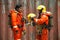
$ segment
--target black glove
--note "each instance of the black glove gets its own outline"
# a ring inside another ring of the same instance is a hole
[[[28,20],[25,20],[25,23],[28,23]]]
[[[34,27],[36,24],[35,22],[32,23]]]
[[[13,29],[12,25],[8,26],[12,29]]]
[[[48,15],[49,19],[53,18],[53,16],[49,16]]]
[[[50,24],[49,26],[48,24],[47,28],[50,32],[52,26]]]
[[[34,19],[35,18],[31,17],[31,20],[34,21]]]
[[[21,18],[23,19],[20,21],[24,22],[25,20],[25,18]]]

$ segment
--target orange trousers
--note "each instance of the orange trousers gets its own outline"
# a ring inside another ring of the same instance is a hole
[[[43,27],[42,34],[40,35],[35,36],[37,37],[37,40],[48,40],[48,29],[44,28]]]
[[[14,40],[16,40],[21,39],[22,35],[22,28],[14,28],[13,31],[14,36]]]

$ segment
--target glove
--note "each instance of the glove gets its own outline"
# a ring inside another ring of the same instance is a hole
[[[34,18],[32,17],[30,17],[33,22],[34,20]]]
[[[34,27],[36,24],[35,22],[32,23]]]
[[[21,18],[23,19],[20,21],[24,22],[25,20],[25,18]]]
[[[49,16],[48,15],[49,19],[53,18],[53,16]]]
[[[28,20],[25,20],[25,23],[28,23]]]
[[[8,26],[12,29],[13,28],[12,25]]]
[[[26,33],[25,29],[24,31],[23,29],[22,35],[25,35]]]
[[[22,18],[22,22],[28,23],[28,21],[24,18]]]

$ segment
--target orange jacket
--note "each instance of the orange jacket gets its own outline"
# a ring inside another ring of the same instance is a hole
[[[45,23],[47,25],[48,25],[49,17],[50,16],[52,15],[48,12],[45,13],[42,13],[41,18],[37,19],[38,18],[34,18],[34,22],[36,22],[36,24],[40,24],[38,25],[43,24]],[[44,28],[42,30],[42,34],[41,35],[37,35],[37,39],[40,40],[48,40],[48,29]]]
[[[24,24],[23,20],[22,22],[23,17],[22,13],[20,13],[15,10],[11,10],[10,12],[11,20],[13,28],[12,30],[13,30],[14,36],[14,40],[21,39],[22,35],[22,31],[26,30],[25,29]],[[23,28],[18,28],[21,27],[17,25],[21,25],[22,27]],[[15,28],[13,27],[17,26],[17,28]],[[18,34],[17,32],[18,30]]]
[[[44,14],[43,12],[40,19],[38,19],[34,18],[34,20],[37,24],[41,24],[46,23],[44,24],[48,25],[48,20],[49,22],[48,16],[49,16],[51,15],[47,12]]]
[[[24,25],[24,21],[23,23],[22,21],[23,16],[22,13],[20,13],[14,10],[12,10],[10,11],[11,17],[12,26],[23,25]]]

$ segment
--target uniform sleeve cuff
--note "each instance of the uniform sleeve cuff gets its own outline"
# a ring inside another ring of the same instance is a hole
[[[17,28],[17,26],[13,26],[13,28]]]

